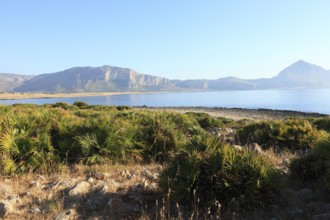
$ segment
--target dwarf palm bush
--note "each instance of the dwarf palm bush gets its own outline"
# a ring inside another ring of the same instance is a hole
[[[249,152],[236,150],[227,146],[223,146],[219,141],[212,137],[205,135],[206,136],[194,138],[183,147],[181,153],[174,158],[161,174],[159,184],[161,189],[177,202],[190,203],[194,197],[199,198],[201,204],[206,205],[214,203],[214,201],[220,201],[220,203],[228,207],[238,207],[242,209],[248,209],[252,207],[264,207],[272,204],[276,201],[279,189],[281,185],[281,178],[277,171],[272,168],[269,163],[259,156]]]
[[[9,174],[17,172],[24,172],[38,170],[46,170],[52,168],[56,165],[57,158],[54,152],[54,149],[51,143],[51,139],[48,133],[52,122],[51,117],[47,113],[41,112],[38,117],[31,115],[12,116],[9,123],[3,124],[2,123],[3,131],[0,137],[0,151],[3,156],[2,164],[4,173]]]
[[[330,191],[330,138],[321,140],[317,143],[315,149],[311,150],[313,151],[307,155],[297,159],[293,160],[290,167],[293,177],[298,178],[304,181],[312,181],[319,180],[323,181]]]
[[[308,149],[313,148],[316,142],[321,139],[327,136],[326,132],[318,130],[317,128],[308,121],[303,119],[290,119],[290,118],[283,121],[270,121],[254,122],[247,125],[240,129],[238,133],[239,137],[241,143],[246,144],[256,142],[266,149],[273,147],[279,149],[283,149],[283,148],[295,150]]]
[[[311,119],[312,122],[318,129],[322,129],[328,132],[330,132],[330,117],[322,117],[324,118]]]

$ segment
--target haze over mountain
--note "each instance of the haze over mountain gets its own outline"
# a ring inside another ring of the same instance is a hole
[[[35,76],[22,75],[14,74],[0,73],[0,92],[8,92],[13,91],[14,88],[16,88],[21,85],[26,81],[33,78]]]
[[[281,71],[280,73],[272,78],[248,79],[242,79],[234,77],[229,77],[212,80],[203,79],[197,80],[171,80],[164,78],[150,75],[142,74],[132,69],[108,66],[94,67],[76,67],[55,73],[43,74],[34,77],[14,74],[0,74],[0,91],[31,92],[63,93],[76,92],[100,92],[123,91],[166,91],[189,90],[241,90],[264,89],[286,89],[309,88],[330,88],[330,71],[316,65],[300,60]]]

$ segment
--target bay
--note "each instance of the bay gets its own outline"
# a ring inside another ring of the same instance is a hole
[[[48,103],[65,102],[71,104],[77,101],[82,101],[92,105],[98,104],[101,105],[113,105],[140,106],[163,107],[167,106],[172,107],[189,107],[193,106],[198,107],[214,107],[237,108],[242,108],[257,109],[259,108],[281,110],[289,110],[307,112],[315,112],[319,113],[330,114],[330,89],[297,89],[293,90],[251,90],[229,91],[186,92],[135,94],[129,94],[105,96],[97,96],[65,98],[49,98],[31,99],[9,100],[1,100],[0,104],[30,103],[39,105]]]

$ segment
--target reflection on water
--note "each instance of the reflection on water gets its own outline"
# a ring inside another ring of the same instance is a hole
[[[330,89],[302,89],[300,90],[257,90],[235,91],[194,92],[167,93],[153,94],[137,94],[123,95],[103,96],[85,97],[63,98],[32,99],[18,100],[1,100],[0,104],[29,103],[40,104],[61,102],[65,102],[71,104],[76,101],[82,101],[91,104],[112,105],[145,106],[193,106],[216,107],[227,107],[250,108],[261,108],[315,112],[330,114]]]

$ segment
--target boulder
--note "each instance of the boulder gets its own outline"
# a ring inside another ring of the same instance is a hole
[[[14,203],[13,205],[14,201],[12,200],[1,200],[0,203],[0,217],[5,217],[9,214],[14,212]]]

